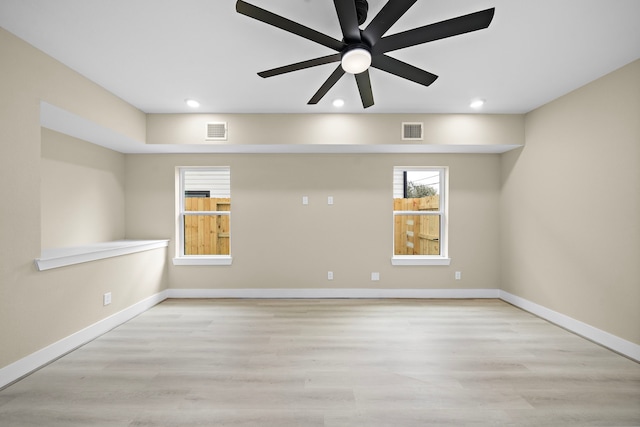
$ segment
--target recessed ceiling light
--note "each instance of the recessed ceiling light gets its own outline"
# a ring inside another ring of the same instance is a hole
[[[332,105],[337,108],[343,107],[345,103],[344,100],[340,99],[335,99],[334,101],[333,99]]]
[[[475,99],[470,103],[470,107],[475,109],[479,109],[480,108],[485,104],[485,100],[481,99]]]
[[[185,102],[189,107],[194,108],[198,108],[200,105],[201,104],[197,101],[193,99],[186,99]]]

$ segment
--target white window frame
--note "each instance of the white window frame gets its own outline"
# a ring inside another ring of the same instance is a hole
[[[230,166],[213,166],[201,167],[192,166],[188,167],[176,167],[176,255],[173,259],[173,265],[232,265],[231,246],[231,237],[230,240],[230,255],[184,255],[184,221],[185,215],[225,215],[230,217],[232,211],[185,211],[184,200],[185,188],[184,184],[186,171],[217,171],[224,170],[230,172]]]
[[[393,211],[392,236],[392,256],[391,261],[392,265],[397,266],[409,265],[413,266],[420,265],[450,265],[451,260],[448,255],[448,198],[449,194],[448,179],[448,167],[441,166],[437,167],[419,166],[397,166],[393,168],[394,174],[393,178],[395,182],[396,171],[400,170],[407,171],[437,171],[440,175],[438,192],[439,196],[439,210],[435,211]],[[440,255],[395,255],[395,217],[398,215],[440,215]]]

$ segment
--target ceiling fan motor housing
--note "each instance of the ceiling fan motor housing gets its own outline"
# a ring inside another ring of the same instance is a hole
[[[341,52],[341,58],[342,68],[347,72],[353,74],[358,74],[365,71],[371,65],[371,46],[367,44],[362,39],[361,42],[353,43],[348,43]],[[358,25],[363,25],[367,18],[368,8],[368,0],[354,0],[357,17]]]
[[[358,25],[363,25],[367,18],[368,8],[368,1],[366,0],[355,0],[355,4],[358,22]]]

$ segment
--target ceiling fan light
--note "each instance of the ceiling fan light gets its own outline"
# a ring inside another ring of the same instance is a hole
[[[332,105],[337,108],[339,108],[343,107],[345,103],[343,99],[335,99],[334,101],[333,99]]]
[[[346,52],[342,55],[341,64],[344,71],[351,74],[357,74],[361,73],[365,71],[370,67],[372,59],[369,51],[363,48],[355,48]]]

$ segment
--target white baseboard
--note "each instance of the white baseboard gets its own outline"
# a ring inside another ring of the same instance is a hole
[[[504,291],[500,291],[499,298],[515,306],[538,316],[546,320],[594,342],[610,349],[634,360],[640,362],[640,345],[631,342],[570,317]]]
[[[166,290],[145,299],[129,307],[79,331],[0,369],[0,388],[4,387],[75,349],[135,317],[167,298],[167,292]]]
[[[257,289],[168,289],[168,298],[253,298],[257,299],[300,298],[412,298],[418,299],[422,298],[459,299],[492,298],[500,298],[500,291],[496,289],[364,289],[354,288],[348,289],[342,288],[306,289]]]
[[[4,387],[97,337],[122,324],[168,298],[250,298],[263,299],[294,298],[362,298],[465,299],[489,299],[498,298],[531,313],[637,361],[640,361],[640,346],[577,320],[522,298],[497,289],[336,289],[168,289],[145,299],[115,314],[69,336],[5,367],[0,369],[0,388]]]

